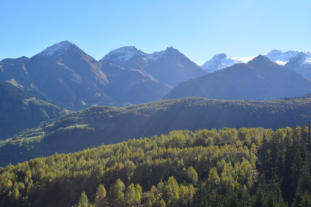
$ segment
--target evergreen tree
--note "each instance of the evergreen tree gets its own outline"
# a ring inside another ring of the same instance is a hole
[[[187,171],[187,174],[188,176],[191,180],[194,185],[196,185],[198,181],[198,175],[195,169],[191,166],[190,166]]]
[[[85,192],[82,192],[82,193],[79,200],[78,205],[77,203],[76,207],[89,207],[89,201],[87,196]]]
[[[107,203],[106,198],[106,190],[103,184],[100,184],[96,192],[95,201],[95,207],[104,207],[106,204]]]
[[[115,183],[112,185],[110,190],[111,196],[111,205],[114,207],[124,207],[125,205],[124,195],[125,185],[122,181],[121,179],[117,179]]]

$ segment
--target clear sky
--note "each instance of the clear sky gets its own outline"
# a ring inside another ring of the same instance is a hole
[[[87,53],[97,59],[101,58],[108,52],[119,47],[133,45],[146,52],[150,52],[162,50],[169,46],[175,47],[194,61],[201,64],[217,53],[224,52],[231,56],[251,56],[267,52],[273,49],[311,51],[311,0],[8,0],[7,0],[0,0],[0,60],[9,57],[13,58],[25,55],[30,57],[51,45],[64,40],[72,41]]]

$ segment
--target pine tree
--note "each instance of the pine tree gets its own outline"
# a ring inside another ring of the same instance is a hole
[[[194,185],[196,185],[198,181],[198,174],[195,169],[191,166],[190,166],[187,171],[187,174],[188,176],[191,180]]]
[[[125,206],[124,196],[125,184],[121,181],[123,180],[117,179],[115,183],[115,184],[112,185],[110,190],[111,198],[111,205],[114,207],[121,207]]]
[[[88,198],[85,192],[82,192],[81,197],[80,195],[80,199],[77,205],[75,206],[78,207],[89,207],[89,203]]]
[[[106,190],[104,186],[105,185],[100,184],[97,190],[95,200],[95,207],[101,207],[105,206],[106,202]]]

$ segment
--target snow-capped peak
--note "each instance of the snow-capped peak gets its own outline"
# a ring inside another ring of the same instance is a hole
[[[158,59],[163,57],[164,56],[168,56],[171,54],[175,54],[179,53],[179,51],[172,47],[168,47],[166,50],[157,52],[149,53],[145,53],[133,46],[126,46],[124,47],[123,47],[113,50],[106,55],[100,60],[103,61],[110,61],[121,62],[125,62],[136,56],[138,56],[147,61],[153,61],[158,60]]]
[[[160,58],[174,54],[180,54],[180,52],[176,49],[172,47],[167,47],[166,50],[157,52],[153,52],[152,54],[146,54],[146,58],[149,60],[154,61],[159,59]]]
[[[283,52],[279,50],[273,50],[266,55],[270,60],[274,61],[278,61],[287,62],[292,58],[297,56],[300,52],[296,51],[289,51]]]
[[[286,65],[290,60],[297,59],[297,58],[301,60],[302,60],[300,64],[307,64],[311,63],[311,54],[308,52],[290,51],[283,52],[279,50],[273,50],[266,55],[266,56],[271,60],[281,65]]]
[[[225,53],[222,53],[214,55],[209,61],[207,61],[201,66],[209,72],[214,72],[221,69],[232,66],[233,65],[239,63],[246,63],[255,58],[254,56],[250,57],[228,57]]]
[[[309,52],[290,51],[283,52],[279,50],[273,50],[268,53],[264,55],[272,61],[278,64],[283,66],[290,62],[291,60],[295,60],[295,61],[299,60],[299,64],[311,64],[311,53]],[[223,53],[214,56],[209,60],[201,66],[209,72],[214,72],[221,69],[232,66],[233,65],[239,63],[247,63],[253,59],[255,58],[255,56],[247,57],[227,57],[227,55]]]
[[[74,46],[75,46],[72,42],[68,41],[62,41],[47,48],[38,54],[38,55],[43,56],[51,56],[56,54],[59,55],[63,54]]]
[[[126,46],[114,50],[110,52],[100,60],[103,61],[107,60],[120,61],[127,61],[134,57],[136,55],[143,56],[146,54],[144,53],[136,48],[137,47],[131,46]]]

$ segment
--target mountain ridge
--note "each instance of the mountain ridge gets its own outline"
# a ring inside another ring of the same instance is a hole
[[[0,167],[11,163],[15,163],[37,157],[45,156],[57,153],[73,152],[92,147],[98,146],[104,144],[111,144],[121,142],[133,138],[158,135],[174,130],[181,129],[196,130],[205,128],[210,129],[214,128],[218,129],[226,127],[232,127],[236,128],[247,127],[262,127],[275,129],[288,126],[293,126],[306,124],[311,118],[311,97],[282,100],[258,101],[219,100],[200,98],[188,98],[172,100],[164,100],[151,103],[121,107],[98,106],[89,108],[81,111],[72,113],[33,129],[24,131],[9,139],[0,142]]]
[[[225,53],[221,53],[215,55],[209,60],[205,62],[202,66],[207,72],[213,72],[229,67],[233,66],[234,64],[241,63],[246,63],[252,60],[252,59],[257,56],[243,57],[228,57]],[[263,55],[267,57],[272,61],[280,65],[284,66],[288,64],[291,60],[296,58],[302,54],[306,57],[305,61],[299,64],[310,64],[311,62],[311,53],[309,52],[303,52],[292,50],[291,50],[284,52],[275,49]],[[294,71],[302,75],[306,78],[310,78],[311,76],[309,75],[305,75],[305,69],[300,69]],[[291,68],[294,69],[296,68]]]
[[[149,74],[159,81],[171,87],[174,86],[183,81],[189,79],[203,75],[205,73],[202,68],[188,58],[179,51],[172,47],[168,47],[164,50],[159,52],[154,52],[149,54],[145,53],[133,46],[128,47],[123,47],[112,51],[107,55],[100,60],[100,62],[110,62],[118,65],[127,69],[136,69],[141,70]]]
[[[172,86],[190,78],[199,76],[206,73],[202,69],[177,50],[170,47],[163,51],[153,53],[148,55],[133,47],[123,47],[109,53],[105,57],[108,59],[112,56],[125,54],[129,56],[123,60],[134,59],[129,53],[137,52],[137,62],[134,61],[132,65],[128,64],[121,64],[120,61],[106,60],[98,61],[86,53],[72,42],[66,41],[62,41],[48,47],[30,58],[24,57],[13,59],[5,59],[0,62],[0,80],[5,81],[9,81],[19,87],[37,96],[41,97],[62,107],[68,108],[71,110],[77,110],[89,107],[95,105],[114,105],[118,106],[132,104],[144,103],[159,100],[169,91]],[[148,67],[143,66],[149,60]]]
[[[279,65],[271,61],[265,56],[260,55],[247,63],[240,63],[232,66],[198,78],[183,82],[169,92],[164,98],[179,98],[189,96],[196,96],[209,98],[222,99],[260,100],[277,99],[291,97],[303,96],[311,92],[311,81],[304,78],[287,67]]]

